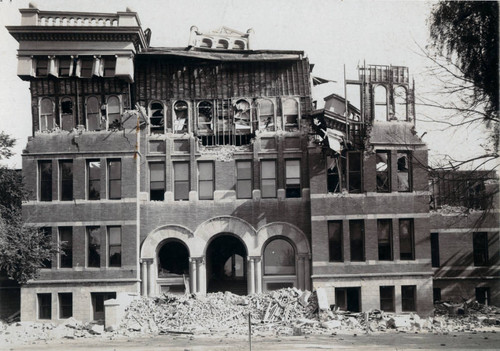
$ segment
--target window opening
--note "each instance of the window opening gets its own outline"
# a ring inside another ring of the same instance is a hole
[[[105,126],[102,119],[100,106],[98,98],[93,96],[87,98],[86,111],[87,115],[87,129],[90,131],[97,131],[105,129]]]
[[[476,233],[473,233],[473,250],[474,266],[486,266],[489,264],[488,249],[488,234],[485,232],[480,232]]]
[[[200,134],[213,134],[213,104],[207,101],[203,101],[198,104],[198,131]]]
[[[264,99],[259,101],[259,131],[275,131],[275,121],[274,106],[273,102],[269,100]]]
[[[150,163],[150,201],[164,201],[165,185],[165,163],[154,162],[156,163]]]
[[[122,245],[121,234],[121,227],[108,227],[108,247],[109,267],[121,267],[122,260],[121,257],[122,250],[121,245]]]
[[[389,260],[389,261],[393,259],[392,244],[392,219],[379,219],[377,221],[378,243],[378,259],[381,260]]]
[[[439,242],[439,234],[437,233],[431,233],[431,255],[432,267],[440,267],[440,261]]]
[[[59,227],[59,242],[62,252],[59,254],[60,258],[59,263],[60,261],[60,268],[72,268],[73,264],[72,256],[73,250],[72,231],[72,227]]]
[[[285,160],[285,167],[286,179],[285,183],[286,191],[286,198],[296,198],[301,197],[301,188],[300,165],[300,160]]]
[[[410,175],[411,171],[410,160],[410,154],[407,152],[397,152],[397,171],[398,187],[398,191],[403,192],[407,192],[411,191],[411,179]]]
[[[44,77],[48,76],[48,71],[49,61],[48,57],[37,57],[36,60],[36,77]]]
[[[275,198],[277,195],[276,172],[276,160],[262,160],[261,163],[261,196],[264,198]]]
[[[198,162],[198,184],[199,188],[198,191],[200,200],[213,200],[214,184],[214,162]]]
[[[189,162],[174,162],[174,200],[189,200],[190,182]]]
[[[252,198],[252,161],[237,161],[236,164],[237,179],[236,188],[236,192],[237,198],[242,199],[247,199]]]
[[[387,92],[386,88],[383,86],[379,85],[375,87],[375,121],[387,121],[388,119],[388,115]]]
[[[380,192],[391,192],[390,181],[390,152],[386,151],[376,151],[376,169],[377,191]]]
[[[64,56],[59,58],[59,69],[58,73],[59,77],[68,77],[73,75],[72,69],[73,65],[73,58],[72,58],[68,56]]]
[[[174,124],[174,132],[177,133],[181,134],[189,132],[188,131],[188,104],[184,101],[179,101],[174,104],[174,113],[175,117]]]
[[[106,56],[104,59],[104,68],[103,73],[104,77],[114,77],[115,75],[116,61],[116,57],[112,56]]]
[[[219,40],[216,47],[218,49],[228,49],[229,45],[228,41],[224,40]]]
[[[364,235],[364,224],[363,220],[349,220],[350,240],[350,245],[351,261],[365,261]]]
[[[491,305],[490,296],[490,288],[488,287],[476,287],[475,292],[477,302],[479,302],[479,303],[487,306]]]
[[[414,249],[414,242],[413,223],[413,219],[399,219],[399,227],[400,249],[400,260],[415,260]]]
[[[38,302],[38,319],[51,319],[52,306],[52,302],[51,300],[52,298],[50,293],[39,293],[41,294],[37,294]]]
[[[407,119],[407,92],[405,88],[401,86],[399,86],[394,89],[395,116],[395,118],[399,120],[406,121]]]
[[[87,266],[96,268],[100,267],[101,250],[101,246],[100,227],[87,227],[87,243],[88,247],[87,262]]]
[[[350,152],[347,154],[348,158],[348,188],[350,193],[361,193],[361,152]]]
[[[328,221],[329,247],[329,262],[343,262],[343,238],[342,221]]]
[[[416,287],[417,286],[414,285],[410,286],[401,286],[402,309],[403,312],[412,312],[416,311]]]
[[[327,188],[329,193],[337,193],[341,192],[340,176],[339,167],[339,159],[337,158],[328,157],[327,160],[327,167],[328,165],[327,174]]]
[[[44,98],[41,100],[40,107],[40,131],[44,131],[51,130],[55,128],[54,112],[54,104],[52,100],[48,98]]]
[[[297,101],[292,99],[288,99],[283,102],[283,109],[284,123],[285,131],[297,131],[298,129],[299,110]]]
[[[287,241],[283,239],[274,239],[266,245],[264,252],[264,275],[293,275],[296,273],[295,260],[295,251],[292,245]]]
[[[66,97],[61,100],[61,127],[63,130],[70,131],[74,128],[74,119],[73,106],[73,102],[70,98]]]
[[[108,125],[110,129],[120,129],[121,127],[121,109],[120,102],[119,98],[115,96],[112,96],[108,98],[107,103],[107,113]]]
[[[108,160],[108,172],[109,182],[108,187],[109,195],[109,199],[121,199],[121,160]]]
[[[233,105],[234,111],[234,120],[236,132],[238,134],[251,134],[253,130],[252,112],[250,103],[246,100],[240,99]]]
[[[380,286],[379,290],[380,292],[380,309],[385,312],[395,312],[395,306],[394,302],[395,300],[394,295],[395,297],[395,291],[394,286]]]
[[[60,193],[61,201],[69,201],[73,200],[73,161],[60,161],[60,180],[61,178]]]
[[[59,303],[59,318],[62,319],[68,318],[72,317],[73,313],[73,304],[72,293],[58,293]]]
[[[101,170],[101,166],[100,161],[88,161],[88,200],[100,200],[100,184]]]
[[[357,287],[349,287],[347,288],[335,288],[335,304],[339,309],[344,311],[359,312],[361,311],[361,288]]]
[[[94,58],[92,57],[82,57],[80,60],[80,77],[83,78],[92,78],[93,74]]]
[[[40,175],[39,179],[40,183],[39,187],[40,195],[40,201],[52,201],[52,161],[39,161],[39,175]]]
[[[202,48],[211,48],[212,46],[212,41],[209,39],[205,38],[201,41],[200,46]]]
[[[41,227],[40,230],[42,233],[44,240],[48,242],[48,241],[52,241],[52,228],[50,227]],[[52,260],[53,259],[49,258],[42,261],[41,268],[45,268],[48,269],[52,268]]]
[[[441,293],[441,288],[433,288],[433,299],[434,303],[442,300]]]
[[[150,129],[150,134],[163,134],[165,131],[165,127],[164,123],[165,119],[164,108],[163,104],[160,102],[155,101],[151,105]]]
[[[93,320],[95,321],[99,321],[104,320],[104,301],[111,299],[116,299],[116,293],[114,292],[100,292],[98,293],[91,293],[92,306],[93,310]]]
[[[158,278],[169,278],[186,276],[189,277],[189,252],[185,245],[177,241],[167,241],[160,249],[158,255]]]

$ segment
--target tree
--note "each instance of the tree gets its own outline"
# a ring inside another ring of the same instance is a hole
[[[28,192],[23,185],[21,172],[4,166],[0,166],[0,271],[21,284],[37,277],[40,269],[58,251],[57,247],[48,236],[47,232],[39,228],[27,225],[23,222],[21,206],[23,201],[27,200]],[[12,157],[11,149],[14,144],[15,140],[3,132],[0,132],[0,159]]]

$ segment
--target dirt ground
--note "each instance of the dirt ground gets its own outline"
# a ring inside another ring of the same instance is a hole
[[[252,338],[252,351],[299,350],[311,351],[316,350],[455,350],[500,350],[500,334],[495,331],[482,331],[484,332],[439,334],[423,333],[396,333],[358,334],[284,337],[268,336],[256,336]],[[107,337],[88,339],[39,341],[23,345],[18,344],[0,345],[0,350],[18,351],[23,350],[65,350],[103,350],[107,351],[130,350],[187,351],[211,351],[250,350],[247,337],[174,336],[172,335],[156,335],[158,336],[136,337],[132,338],[120,337],[111,340]]]

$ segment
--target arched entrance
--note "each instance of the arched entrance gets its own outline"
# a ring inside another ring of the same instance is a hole
[[[160,244],[157,257],[157,282],[160,286],[160,292],[179,293],[183,293],[189,290],[189,280],[190,276],[189,267],[189,258],[190,256],[188,248],[180,241],[175,239],[170,239]]]
[[[243,242],[237,237],[229,233],[223,233],[218,235],[209,243],[206,253],[207,292],[229,291],[235,294],[243,295],[247,295],[247,251]]]

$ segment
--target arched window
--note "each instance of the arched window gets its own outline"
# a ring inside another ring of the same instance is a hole
[[[217,44],[216,48],[219,49],[228,49],[229,45],[228,41],[222,39],[218,41]]]
[[[284,129],[287,131],[294,131],[298,130],[298,119],[299,113],[298,102],[292,99],[288,99],[283,102]]]
[[[174,105],[174,112],[173,116],[174,120],[174,133],[178,133],[180,134],[188,132],[188,126],[189,110],[187,102],[183,101],[177,101]]]
[[[158,278],[177,277],[184,275],[189,276],[189,252],[185,245],[181,242],[172,240],[165,243],[160,249],[158,253]]]
[[[205,38],[201,41],[200,46],[202,48],[211,48],[212,46],[212,40],[208,39],[209,38]]]
[[[213,106],[211,102],[207,101],[203,101],[198,104],[198,131],[205,132],[212,132],[213,130]]]
[[[403,121],[407,120],[407,92],[404,86],[399,86],[395,88],[394,92],[395,114],[395,118],[399,120],[403,120]]]
[[[270,242],[267,245],[264,252],[264,275],[295,275],[296,271],[295,262],[295,251],[292,245],[287,240],[281,239],[275,239]]]
[[[375,94],[375,120],[378,121],[387,121],[388,108],[386,107],[388,106],[387,101],[387,91],[385,87],[380,85],[378,85],[377,87],[376,85],[374,96]]]
[[[164,125],[165,120],[164,107],[162,103],[158,101],[153,101],[150,106],[150,134],[161,134],[165,133],[165,123]]]
[[[120,99],[116,96],[110,96],[107,101],[107,112],[108,128],[120,128],[121,120],[121,108]]]
[[[60,117],[61,129],[68,131],[70,131],[75,127],[74,118],[74,113],[73,102],[71,98],[67,97],[63,97],[60,102]]]
[[[87,130],[94,131],[103,129],[100,110],[100,104],[98,98],[94,96],[87,97],[86,106]]]
[[[245,100],[241,99],[234,104],[234,118],[235,128],[237,133],[243,133],[241,134],[251,133],[252,129],[251,106],[249,102]]]
[[[259,117],[259,131],[275,131],[275,118],[274,105],[272,101],[265,99],[259,101],[259,111],[258,109]]]
[[[39,127],[40,131],[51,130],[55,127],[54,112],[54,104],[52,100],[48,98],[43,98],[40,102],[40,125]]]

